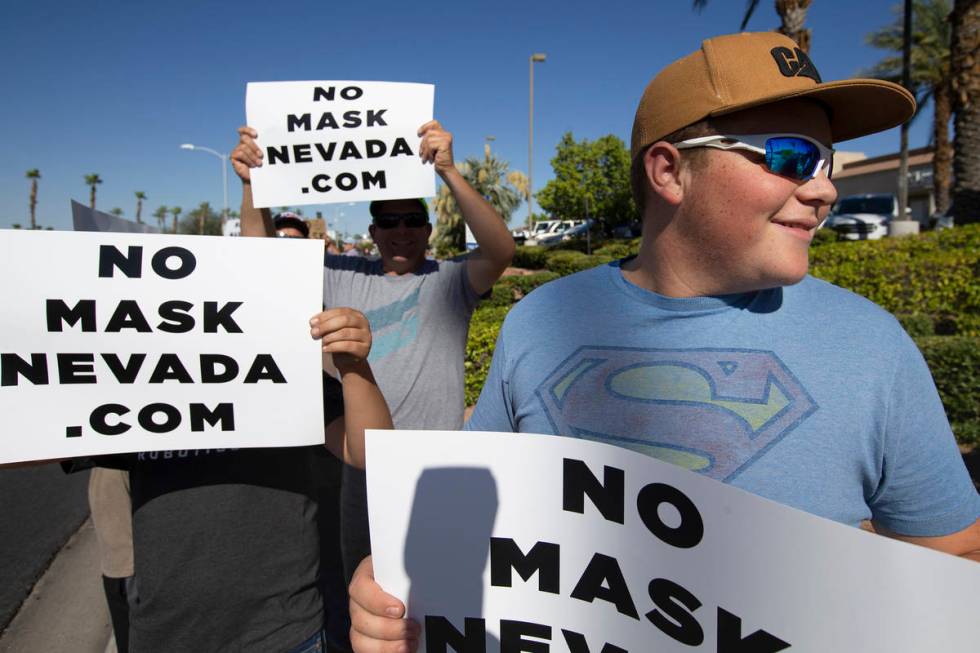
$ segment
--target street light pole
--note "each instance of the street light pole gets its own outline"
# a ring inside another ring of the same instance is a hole
[[[533,129],[534,107],[534,62],[544,62],[546,59],[546,54],[542,53],[533,53],[529,59],[529,140],[528,144],[529,148],[528,177],[528,231],[533,231]]]
[[[218,157],[221,161],[223,190],[223,200],[222,225],[228,220],[228,198],[227,175],[227,163],[228,155],[222,154],[210,148],[199,146],[193,144],[185,143],[180,146],[181,149],[202,151]]]

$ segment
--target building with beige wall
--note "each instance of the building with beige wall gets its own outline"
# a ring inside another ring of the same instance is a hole
[[[873,193],[897,194],[899,159],[898,153],[869,158],[854,158],[840,163],[839,168],[837,159],[840,154],[854,154],[852,153],[838,153],[835,157],[835,170],[833,176],[833,181],[838,191],[839,197]],[[933,195],[933,149],[928,147],[909,150],[908,203],[912,218],[927,225],[929,217],[935,210],[935,199]]]

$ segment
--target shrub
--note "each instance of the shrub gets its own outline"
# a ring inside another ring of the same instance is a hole
[[[811,247],[815,247],[838,242],[838,236],[836,232],[829,228],[821,228],[816,231],[811,242]]]
[[[587,254],[588,244],[584,238],[577,238],[566,241],[562,241],[560,244],[561,250],[576,251]],[[596,246],[596,242],[594,238],[591,244],[594,251]]]
[[[951,426],[958,443],[968,448],[971,448],[980,445],[980,422],[953,422]]]
[[[470,406],[476,403],[488,373],[497,337],[504,318],[510,309],[510,305],[505,306],[482,306],[475,311],[470,325],[464,364],[465,378],[465,395],[466,405]]]
[[[581,252],[565,250],[554,250],[549,254],[546,265],[547,269],[561,276],[563,276],[594,267],[615,260],[611,257],[597,255],[589,256]]]
[[[969,225],[950,230],[931,232],[915,237],[881,239],[877,241],[843,242],[824,245],[811,250],[811,270],[814,275],[863,295],[898,316],[925,315],[931,319],[933,333],[980,336],[980,239],[980,225]],[[923,326],[925,322],[918,318],[916,328]]]
[[[946,336],[934,336],[915,340],[930,368],[949,420],[952,424],[959,424],[960,431],[967,432],[971,429],[974,436],[980,431],[980,361],[980,337]]]
[[[549,271],[544,271],[529,275],[517,275],[501,278],[492,289],[490,298],[482,302],[481,307],[494,306],[510,306],[521,299],[537,287],[547,282],[558,278],[559,274]]]
[[[936,334],[933,318],[928,315],[920,313],[914,313],[910,314],[898,314],[895,316],[899,321],[904,329],[911,337],[916,338],[931,336]]]
[[[557,279],[560,275],[551,271],[543,271],[532,275],[516,276],[509,277],[501,280],[502,284],[512,289],[512,303],[526,295],[539,286],[543,284]]]
[[[593,255],[605,256],[610,257],[615,260],[637,254],[639,250],[640,240],[638,237],[637,239],[608,241],[598,248],[593,250]]]
[[[547,257],[549,252],[545,248],[537,247],[528,247],[520,246],[515,248],[515,252],[512,263],[514,267],[522,268],[532,270],[539,270],[546,267]]]

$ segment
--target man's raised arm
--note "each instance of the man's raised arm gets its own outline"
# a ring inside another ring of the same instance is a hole
[[[262,166],[263,153],[253,139],[257,138],[257,132],[252,128],[245,126],[238,129],[239,142],[230,155],[232,167],[241,180],[243,186],[242,201],[240,213],[241,236],[275,236],[275,230],[269,209],[258,209],[254,207],[251,189],[250,176],[251,168]]]
[[[424,161],[433,163],[436,171],[452,192],[465,222],[472,232],[479,248],[468,257],[467,272],[470,285],[477,294],[481,295],[490,289],[512,261],[515,249],[514,240],[501,216],[463,177],[454,164],[452,148],[452,135],[444,130],[438,122],[433,120],[422,126],[418,132],[421,137],[420,154]]]

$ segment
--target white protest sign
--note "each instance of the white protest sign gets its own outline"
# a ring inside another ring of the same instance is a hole
[[[308,319],[322,309],[322,243],[301,240],[99,233],[35,232],[0,230],[0,274],[5,280],[0,295],[4,307],[0,319],[0,463],[137,451],[305,445],[324,442],[319,344],[310,337]]]
[[[435,195],[434,171],[431,165],[423,165],[419,157],[419,127],[433,118],[434,87],[428,84],[349,81],[304,81],[300,82],[256,82],[247,84],[246,103],[247,123],[258,132],[257,143],[264,155],[263,165],[251,171],[253,199],[257,207],[424,197]]]
[[[465,225],[465,246],[468,251],[474,250],[479,246],[469,226],[470,225]]]
[[[980,564],[885,538],[794,510],[635,452],[595,442],[544,435],[422,431],[370,431],[367,437],[367,471],[374,572],[382,588],[405,601],[410,615],[424,627],[419,651],[619,653],[690,651],[765,653],[784,650],[885,652],[976,651],[980,637],[975,598],[980,595]]]

